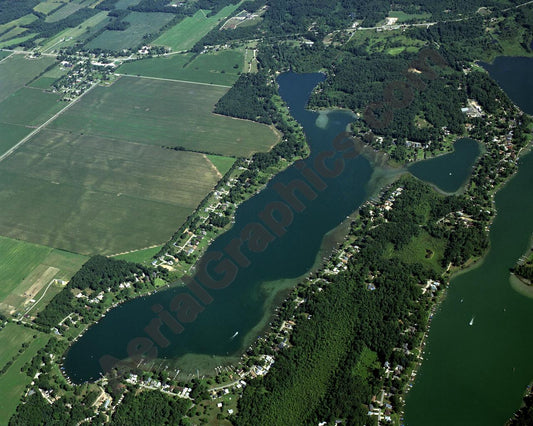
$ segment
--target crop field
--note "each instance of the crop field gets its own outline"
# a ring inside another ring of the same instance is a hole
[[[127,62],[118,69],[119,73],[171,79],[189,81],[230,86],[234,84],[243,68],[244,56],[242,50],[224,50],[222,51],[200,55],[191,61],[193,54],[177,54],[164,57],[152,58],[137,61]]]
[[[119,0],[115,5],[115,9],[126,9],[131,6],[137,5],[139,2],[140,4],[140,0]]]
[[[10,418],[15,411],[26,386],[30,383],[31,378],[21,371],[21,368],[34,357],[38,350],[45,346],[50,337],[36,331],[32,330],[32,333],[37,335],[37,338],[32,340],[29,347],[18,357],[4,375],[0,376],[0,389],[2,389],[2,398],[0,398],[0,424],[8,424]],[[17,327],[23,328],[21,325]]]
[[[45,302],[62,288],[58,285],[47,287],[52,279],[68,281],[87,259],[88,257],[76,254],[26,242],[0,237],[0,313],[9,314],[19,312],[24,313],[30,306],[33,314],[43,307]],[[31,299],[40,300],[36,305]]]
[[[43,123],[55,113],[66,105],[58,101],[61,97],[57,94],[46,92],[39,89],[23,87],[13,94],[0,102],[0,123],[20,125],[25,125],[36,126]]]
[[[32,336],[37,333],[33,330],[9,322],[4,328],[0,329],[0,347],[3,349],[0,353],[0,369],[16,355],[23,344],[32,340]]]
[[[12,39],[1,42],[0,43],[0,49],[7,48],[15,47],[24,42],[32,38],[37,34],[35,33],[29,33],[31,34],[26,34],[19,37],[16,37]]]
[[[55,9],[59,7],[59,6],[64,3],[58,2],[50,1],[46,1],[38,4],[32,9],[36,11],[42,13],[46,15],[48,14]]]
[[[50,126],[64,131],[138,142],[147,145],[182,147],[188,150],[231,156],[248,156],[257,151],[266,151],[276,143],[278,137],[270,127],[261,124],[212,114],[213,106],[228,89],[214,86],[143,78],[123,77],[109,87],[97,87],[55,120]]]
[[[16,37],[20,34],[26,31],[28,29],[21,27],[15,27],[0,36],[0,41],[3,42],[10,40]]]
[[[28,243],[3,237],[0,237],[0,303],[32,272],[32,270],[43,262],[52,250],[52,248]]]
[[[208,11],[200,10],[194,15],[186,18],[164,33],[152,43],[155,45],[160,45],[169,47],[174,51],[178,51],[187,50],[194,46],[194,44],[202,38],[212,29],[233,12],[238,6],[238,4],[226,6],[215,15],[209,17],[205,16]]]
[[[21,140],[25,136],[30,133],[31,129],[23,126],[14,125],[10,124],[0,123],[0,136],[1,134],[0,143],[0,156],[9,149]]]
[[[45,130],[41,132],[0,164],[0,234],[6,236],[83,254],[116,254],[165,242],[217,183],[218,175],[204,155],[110,139]]]
[[[86,45],[85,47],[90,49],[97,48],[116,51],[126,49],[133,48],[142,43],[144,34],[154,33],[174,18],[174,14],[155,12],[150,13],[132,12],[123,19],[131,24],[125,31],[113,31],[107,30]]]
[[[2,60],[8,56],[12,54],[12,52],[8,51],[4,51],[0,50],[0,60]]]
[[[79,25],[73,28],[67,28],[56,35],[46,40],[40,50],[43,52],[57,51],[62,48],[74,45],[76,42],[84,40],[92,34],[104,27],[110,20],[105,10],[91,17]]]
[[[51,23],[59,21],[66,18],[77,11],[83,7],[78,1],[72,1],[67,3],[56,11],[50,15],[46,17],[45,22],[49,22]]]
[[[30,23],[38,19],[34,14],[29,14],[14,20],[0,25],[0,33],[2,33],[6,31],[11,28],[20,27],[21,27]]]
[[[42,57],[34,59],[26,59],[25,55],[17,54],[6,59],[0,63],[0,74],[1,78],[0,83],[0,101],[4,100],[6,97],[15,92],[42,72],[50,65],[55,62],[55,59],[48,57]]]

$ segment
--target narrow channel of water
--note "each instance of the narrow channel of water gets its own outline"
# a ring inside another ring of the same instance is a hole
[[[509,270],[527,248],[533,228],[533,153],[520,159],[518,172],[496,196],[497,216],[490,230],[491,249],[480,266],[452,279],[445,299],[433,319],[426,347],[425,358],[414,385],[407,398],[405,422],[408,426],[447,425],[502,425],[520,405],[525,386],[533,379],[531,325],[532,301],[513,290],[509,283]],[[497,58],[493,65],[486,67],[501,86],[524,111],[533,114],[533,88],[531,82],[533,59],[521,58]],[[529,91],[525,97],[515,97],[514,93]],[[530,79],[528,84],[520,78]]]

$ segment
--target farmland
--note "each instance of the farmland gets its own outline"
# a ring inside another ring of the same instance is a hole
[[[49,39],[46,39],[43,45],[40,49],[43,52],[57,51],[62,48],[74,45],[79,40],[84,40],[109,22],[107,12],[103,11],[86,20],[81,24],[73,28],[67,28]]]
[[[0,123],[20,125],[29,125],[33,126],[41,124],[66,105],[59,101],[59,95],[42,91],[42,90],[24,87],[20,89],[15,93],[4,100],[0,104]]]
[[[161,148],[122,141],[45,130],[36,135],[30,141],[0,164],[0,204],[4,207],[0,213],[0,234],[82,254],[112,254],[165,242],[172,233],[186,218],[217,182],[218,176],[209,161],[201,154],[165,150]]]
[[[150,13],[132,12],[123,19],[131,25],[125,31],[113,31],[107,30],[90,42],[85,47],[90,49],[97,48],[108,50],[116,51],[124,49],[134,48],[142,43],[144,34],[155,32],[169,22],[173,18],[173,14],[154,12]]]
[[[0,330],[0,347],[2,347],[2,352],[0,352],[0,368],[4,367],[17,353],[23,344],[32,340],[32,336],[36,332],[30,329],[22,327],[12,323],[9,323]]]
[[[77,11],[83,7],[79,2],[75,1],[70,1],[72,2],[65,3],[65,5],[58,9],[54,12],[46,17],[45,22],[56,22],[66,18]]]
[[[31,298],[40,297],[42,288],[54,278],[68,281],[87,259],[87,257],[55,249],[48,247],[2,237],[0,237],[0,312],[4,313],[15,312],[21,312],[22,309]],[[52,288],[50,294],[55,293]]]
[[[22,367],[35,356],[38,350],[44,347],[49,338],[49,336],[33,331],[38,337],[32,340],[29,347],[18,357],[4,375],[0,376],[0,389],[2,389],[2,397],[0,400],[0,424],[8,424],[9,419],[14,412],[19,402],[25,387],[32,380],[24,373],[20,371]],[[16,326],[20,329],[24,328],[21,326]]]
[[[222,51],[200,55],[193,59],[193,54],[179,54],[128,62],[123,65],[119,68],[118,72],[130,75],[138,75],[162,78],[197,82],[232,86],[238,77],[238,73],[242,71],[244,61],[244,57],[241,50],[224,50]]]
[[[59,2],[50,1],[46,1],[40,3],[32,9],[36,11],[44,14],[47,15],[51,12],[59,7],[63,3]]]
[[[27,127],[9,124],[3,123],[0,122],[0,134],[3,136],[0,140],[0,156],[17,143],[25,136],[30,133],[31,129],[27,128]]]
[[[4,100],[9,95],[15,92],[41,73],[49,66],[55,62],[55,59],[48,57],[43,57],[31,59],[27,59],[25,55],[17,54],[5,59],[5,60],[0,63],[0,73],[1,77],[0,92],[0,101]]]
[[[210,11],[199,10],[195,15],[186,18],[164,33],[152,43],[155,45],[160,45],[169,47],[174,51],[180,51],[189,49],[221,21],[231,14],[237,8],[238,4],[226,6],[215,15],[208,17],[205,15]]]
[[[221,175],[225,175],[230,169],[236,160],[234,158],[212,155],[207,155],[209,159],[221,174]]]
[[[212,114],[213,106],[228,88],[179,82],[142,78],[123,77],[108,88],[99,87],[89,93],[79,102],[55,120],[50,127],[66,131],[133,141],[148,145],[182,147],[188,150],[234,156],[248,156],[257,151],[267,151],[277,140],[275,133],[267,126],[256,123]]]

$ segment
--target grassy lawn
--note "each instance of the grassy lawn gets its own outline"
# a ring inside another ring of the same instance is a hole
[[[86,45],[88,49],[98,48],[115,51],[125,49],[133,48],[142,43],[144,34],[154,33],[174,18],[174,14],[155,12],[148,13],[136,12],[132,12],[124,18],[124,21],[129,22],[130,26],[125,31],[111,31],[107,30]]]
[[[52,116],[67,105],[58,101],[61,97],[57,94],[46,92],[39,89],[23,87],[13,94],[0,102],[0,122],[7,124],[24,125],[37,126],[43,123]]]
[[[36,331],[13,323],[8,323],[5,327],[0,330],[0,347],[2,347],[2,351],[0,353],[0,368],[4,366],[8,362],[17,354],[23,343],[31,341],[33,335],[38,334]]]
[[[140,250],[116,256],[115,259],[125,260],[130,262],[141,263],[145,263],[151,261],[152,257],[160,250],[162,246],[161,245],[154,247]]]
[[[50,126],[64,131],[137,142],[148,145],[184,147],[188,150],[213,153],[230,156],[248,156],[257,151],[267,151],[277,140],[277,135],[267,126],[255,123],[212,114],[213,106],[228,89],[212,86],[141,78],[123,77],[108,88],[99,87],[89,93],[53,122]]]
[[[18,55],[13,55],[0,63],[0,74],[1,78],[0,91],[0,101],[3,101],[6,97],[15,92],[42,72],[50,65],[55,62],[55,59],[50,57],[42,57],[34,59],[27,59],[25,55],[17,54]]]
[[[26,386],[31,382],[31,378],[20,371],[23,366],[33,358],[39,349],[41,349],[47,343],[49,336],[33,331],[31,331],[39,336],[33,340],[29,347],[14,362],[4,375],[0,376],[0,389],[2,389],[2,398],[0,398],[0,424],[8,424],[10,418],[15,411]]]
[[[118,68],[118,72],[130,75],[137,75],[214,84],[225,85],[230,86],[234,84],[242,70],[244,59],[243,53],[239,50],[224,50],[222,51],[200,55],[191,61],[193,54],[177,54],[164,57],[152,58],[136,61],[128,62]]]
[[[194,44],[202,38],[221,21],[231,14],[238,6],[238,4],[226,6],[215,15],[208,17],[205,15],[210,12],[201,10],[191,17],[187,17],[164,33],[152,43],[155,45],[161,45],[169,47],[174,51],[178,51],[187,50],[194,46]]]
[[[221,174],[224,175],[228,172],[234,163],[236,159],[229,157],[220,156],[212,155],[206,155],[209,159]]]
[[[82,254],[114,254],[165,242],[212,189],[218,180],[218,175],[204,155],[188,152],[168,150],[158,147],[96,137],[44,130],[0,164],[0,203],[3,207],[0,213],[0,234]]]

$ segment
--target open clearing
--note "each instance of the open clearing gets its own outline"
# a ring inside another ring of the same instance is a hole
[[[145,263],[150,261],[154,255],[156,255],[162,247],[162,245],[160,245],[153,247],[139,250],[128,253],[122,254],[115,257],[115,259],[138,263]]]
[[[243,68],[244,56],[242,50],[224,50],[222,51],[200,55],[191,61],[193,54],[179,54],[128,62],[119,67],[117,72],[130,75],[136,75],[181,80],[230,86],[234,84]]]
[[[107,30],[93,40],[88,43],[85,47],[91,49],[98,48],[106,50],[118,51],[124,49],[134,48],[142,43],[144,34],[157,32],[162,27],[174,18],[174,14],[157,12],[146,13],[138,12],[130,12],[123,20],[131,24],[125,31],[113,31]]]
[[[38,296],[41,291],[53,278],[68,281],[87,259],[87,257],[31,243],[0,237],[0,312],[8,314],[14,311],[20,312],[24,306],[29,300]]]
[[[221,175],[225,175],[230,169],[234,163],[235,159],[230,157],[226,157],[214,155],[207,155],[207,157],[213,164],[221,174]]]
[[[97,87],[49,125],[60,130],[131,141],[149,145],[181,147],[191,151],[206,152],[230,156],[248,156],[257,151],[266,151],[277,142],[278,137],[270,127],[261,124],[212,114],[214,105],[226,92],[228,88],[144,78],[123,77],[109,87]]]
[[[23,138],[30,133],[31,129],[23,126],[17,125],[6,124],[0,122],[0,156],[7,151],[16,144]]]
[[[227,18],[238,6],[238,4],[226,6],[215,15],[208,17],[206,15],[209,11],[200,10],[191,17],[187,17],[164,33],[152,43],[155,45],[160,45],[169,47],[174,51],[178,51],[187,50],[193,47],[195,43],[202,38],[221,21]]]
[[[15,92],[41,73],[49,66],[55,62],[55,59],[50,57],[43,57],[32,59],[26,58],[26,55],[21,54],[17,54],[11,56],[0,63],[0,74],[2,77],[0,80],[0,101],[4,100],[6,97]]]
[[[217,183],[218,177],[210,162],[201,154],[169,150],[158,147],[90,136],[43,130],[0,164],[0,230],[1,235],[84,254],[112,254],[165,242]]]
[[[15,411],[26,386],[30,383],[31,379],[25,373],[21,372],[21,368],[34,357],[38,350],[45,346],[49,339],[49,336],[43,334],[33,330],[30,331],[39,337],[32,340],[29,347],[20,355],[16,359],[4,375],[0,376],[0,389],[2,389],[2,398],[0,398],[0,424],[8,424],[10,418]],[[23,326],[16,326],[21,329]]]

